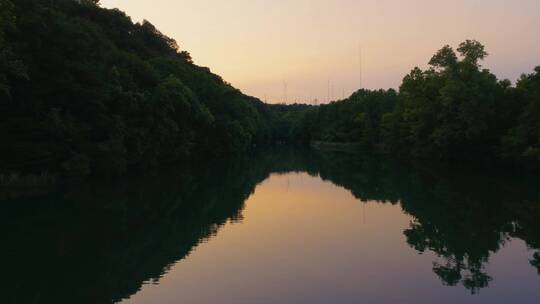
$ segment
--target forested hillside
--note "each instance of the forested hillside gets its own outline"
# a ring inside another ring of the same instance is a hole
[[[147,168],[174,161],[185,160],[195,156],[213,156],[241,152],[256,144],[273,141],[276,115],[258,99],[246,96],[206,68],[195,65],[186,51],[182,51],[175,41],[158,31],[150,22],[134,23],[121,11],[101,8],[95,1],[49,0],[0,0],[0,101],[0,136],[2,143],[0,154],[0,167],[7,168],[58,171],[68,175],[84,176],[92,174],[121,174],[131,167]]]

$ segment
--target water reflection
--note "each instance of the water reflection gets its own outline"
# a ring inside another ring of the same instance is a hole
[[[181,262],[210,238],[209,246],[219,238],[211,239],[219,231],[243,221],[247,240],[267,237],[265,251],[288,246],[296,249],[295,244],[283,244],[290,239],[278,237],[285,232],[289,238],[296,237],[310,253],[301,260],[294,259],[294,253],[273,252],[273,260],[255,261],[275,270],[284,265],[291,267],[309,267],[293,274],[308,273],[304,281],[317,276],[336,276],[333,289],[342,293],[326,300],[353,301],[353,292],[359,289],[346,280],[359,277],[335,273],[342,264],[338,261],[325,261],[336,254],[355,265],[353,254],[368,256],[365,246],[385,257],[408,256],[405,244],[415,252],[424,254],[414,267],[430,266],[432,278],[439,277],[443,284],[480,294],[499,278],[490,274],[489,265],[494,255],[513,239],[523,240],[530,249],[528,263],[540,272],[540,192],[538,180],[522,176],[517,177],[499,172],[478,172],[429,166],[430,169],[369,158],[294,150],[280,150],[212,165],[191,174],[172,174],[154,178],[87,186],[62,192],[41,199],[1,202],[1,218],[3,247],[0,256],[4,262],[1,286],[5,303],[113,303],[133,296],[147,283],[161,283],[172,268],[185,267],[182,283],[194,285],[201,270]],[[267,190],[251,196],[256,188],[272,174],[294,179],[302,171],[312,176],[311,184],[286,183],[283,190],[297,193],[293,200],[290,195],[281,197],[271,184],[260,186]],[[346,217],[347,213],[365,213],[352,209],[371,205],[385,206],[374,221],[384,221],[363,227],[368,231],[359,231],[355,223],[364,219]],[[258,256],[270,254],[246,247],[246,242],[236,245],[237,262],[232,264],[241,273],[251,271],[242,267],[241,256],[246,264]],[[414,275],[414,269],[405,270],[403,265],[391,267],[379,264],[379,277]],[[276,205],[246,209],[246,200],[260,198],[265,193],[267,201],[275,201]],[[349,200],[358,206],[317,204],[324,195],[337,203]],[[320,179],[345,189],[318,192]],[[310,303],[323,303],[322,295],[307,289],[298,302],[311,292]],[[339,223],[320,216],[333,210],[343,213]],[[433,286],[427,276],[424,281],[418,268],[417,285]],[[202,250],[212,259],[224,253],[215,250]],[[279,279],[291,285],[300,284],[285,277],[286,268]],[[224,233],[223,246],[240,240],[227,240]],[[328,239],[341,234],[343,242]],[[276,231],[263,231],[261,227],[274,227]],[[306,205],[320,212],[305,211]],[[248,223],[249,218],[257,219],[256,225]],[[252,298],[250,303],[263,303]],[[155,298],[152,303],[165,303]],[[310,269],[314,265],[320,265],[320,269]],[[293,302],[293,294],[285,303]]]

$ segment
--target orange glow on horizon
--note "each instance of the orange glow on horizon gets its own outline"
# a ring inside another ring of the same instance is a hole
[[[359,49],[361,44],[363,63],[362,82],[365,88],[397,88],[403,77],[415,66],[425,67],[431,56],[442,46],[448,44],[455,46],[466,39],[476,39],[485,44],[490,55],[484,64],[500,78],[508,78],[514,81],[523,73],[531,72],[535,66],[540,65],[540,28],[536,25],[540,17],[540,1],[534,0],[509,1],[503,0],[460,0],[451,2],[436,0],[332,0],[297,0],[293,1],[241,0],[222,1],[192,0],[177,1],[169,0],[102,0],[102,5],[109,8],[118,7],[132,17],[134,21],[148,20],[166,34],[176,39],[181,47],[191,53],[196,64],[206,66],[245,93],[273,103],[285,101],[285,82],[287,102],[311,102],[316,99],[320,102],[347,97],[360,86]]]

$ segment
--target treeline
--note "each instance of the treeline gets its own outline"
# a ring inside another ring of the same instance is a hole
[[[488,70],[482,68],[479,62],[487,56],[484,46],[478,42],[468,40],[460,45],[457,52],[447,45],[434,55],[427,70],[416,68],[405,77],[398,92],[392,89],[374,91],[360,90],[347,99],[320,106],[304,113],[301,124],[307,132],[303,137],[315,141],[360,143],[365,149],[374,149],[402,156],[452,160],[475,160],[532,162],[537,164],[540,160],[540,66],[531,74],[523,75],[514,87],[508,80],[500,80]]]
[[[181,50],[175,41],[158,31],[150,22],[134,23],[122,11],[100,8],[98,1],[48,0],[0,0],[0,138],[2,146],[0,150],[0,167],[9,170],[51,170],[68,176],[109,175],[122,174],[131,168],[150,168],[171,162],[229,154],[240,153],[253,146],[275,141],[279,137],[276,132],[281,115],[255,98],[246,96],[206,68],[195,65],[187,52]]]
[[[356,143],[364,148],[404,156],[452,160],[504,160],[539,163],[540,157],[540,66],[534,73],[523,76],[514,87],[506,80],[500,80],[478,63],[488,55],[477,41],[466,41],[457,50],[460,56],[448,45],[433,57],[427,70],[416,68],[405,77],[399,90],[360,90],[347,99],[321,106],[299,105],[269,105],[243,94],[208,69],[194,64],[188,52],[182,51],[176,42],[159,31],[148,21],[135,23],[121,11],[101,8],[96,0],[0,0],[0,171],[50,172],[64,176],[121,175],[132,169],[147,169],[174,162],[242,153],[256,146],[279,143],[307,144],[314,141]]]

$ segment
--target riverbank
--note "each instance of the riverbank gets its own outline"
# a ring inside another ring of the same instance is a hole
[[[315,149],[316,150],[324,151],[341,152],[354,153],[358,152],[362,150],[362,146],[360,143],[354,142],[341,143],[335,142],[313,141],[310,144],[311,148]]]

